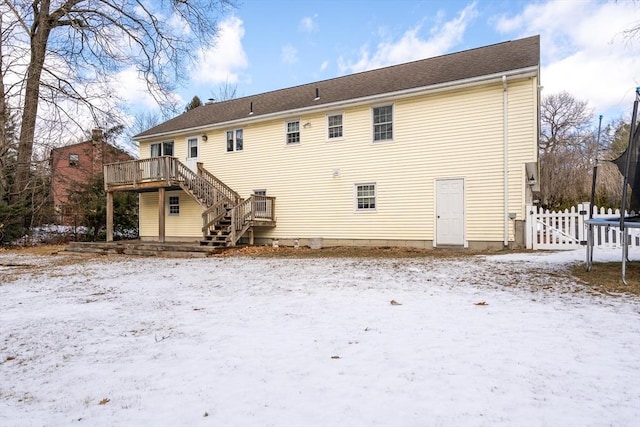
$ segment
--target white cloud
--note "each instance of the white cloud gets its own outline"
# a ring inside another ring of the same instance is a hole
[[[504,33],[513,33],[519,36],[535,34],[541,34],[542,73],[541,82],[544,87],[543,95],[567,91],[579,99],[588,101],[597,113],[626,114],[632,102],[634,88],[640,84],[640,41],[636,40],[634,45],[625,39],[622,32],[638,20],[640,5],[633,2],[602,3],[594,0],[552,0],[542,3],[529,5],[518,15],[499,18],[496,23],[497,30]]]
[[[326,61],[323,61],[320,67],[320,72],[321,72],[325,71],[328,67],[329,65],[329,61],[325,60]]]
[[[337,60],[341,73],[349,73],[358,72],[443,54],[450,50],[454,46],[461,42],[465,31],[470,22],[477,16],[476,1],[464,7],[454,19],[441,23],[443,16],[441,12],[438,13],[438,22],[429,32],[429,37],[423,38],[420,35],[424,23],[420,23],[413,28],[405,32],[399,40],[385,40],[377,45],[375,52],[370,53],[367,45],[361,47],[359,57],[356,61],[349,61],[341,57]],[[386,32],[381,30],[379,34],[383,37]]]
[[[242,39],[245,33],[243,25],[243,21],[233,16],[220,23],[219,34],[214,45],[203,48],[198,54],[198,58],[194,67],[191,71],[191,77],[194,82],[199,83],[211,83],[215,84],[224,83],[236,83],[239,78],[239,72],[248,67],[248,60],[242,44]]]
[[[158,105],[151,95],[148,91],[144,79],[140,78],[138,73],[134,67],[130,67],[122,70],[113,76],[113,80],[112,87],[114,88],[117,97],[127,104],[132,105],[139,109],[157,109]]]
[[[293,64],[297,62],[298,60],[298,55],[297,57],[298,52],[296,48],[293,46],[289,44],[286,45],[282,47],[281,56],[282,61],[287,64]]]
[[[317,14],[312,17],[303,17],[300,22],[299,27],[301,31],[306,32],[312,32],[318,30],[318,25],[316,21],[318,17],[318,15]]]

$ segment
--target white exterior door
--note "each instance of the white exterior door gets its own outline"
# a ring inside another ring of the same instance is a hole
[[[186,164],[193,172],[197,173],[197,166],[199,155],[199,142],[198,138],[191,138],[187,140],[187,151]]]
[[[436,245],[464,245],[464,179],[443,179],[436,181]]]

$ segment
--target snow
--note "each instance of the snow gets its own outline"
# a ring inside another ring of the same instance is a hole
[[[640,415],[640,299],[630,296],[606,296],[588,292],[566,273],[570,264],[584,260],[584,250],[443,258],[360,259],[350,258],[284,259],[237,256],[201,259],[42,256],[0,251],[0,426],[70,425],[353,426],[639,426]],[[595,251],[595,261],[620,259],[619,251]],[[632,250],[631,259],[640,259],[640,252]]]

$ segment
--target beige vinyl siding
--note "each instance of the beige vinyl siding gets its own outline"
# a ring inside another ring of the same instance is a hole
[[[246,198],[256,189],[267,189],[267,195],[276,197],[277,228],[256,230],[256,237],[350,239],[433,240],[435,233],[435,183],[437,179],[464,178],[465,187],[466,241],[502,241],[504,232],[503,149],[503,90],[501,82],[466,89],[314,113],[298,114],[264,122],[207,130],[208,142],[200,141],[200,160],[209,171]],[[526,192],[523,163],[536,160],[537,120],[535,78],[508,83],[509,109],[509,209],[523,219]],[[167,217],[167,236],[200,236],[201,209],[194,200],[185,208],[189,196],[181,192],[181,218]],[[372,106],[393,105],[393,141],[373,142]],[[141,235],[157,237],[157,193],[141,194]],[[356,212],[354,184],[376,183],[376,212]],[[336,140],[327,139],[327,114],[343,113],[343,138]],[[226,152],[226,131],[239,128],[245,133],[243,151]],[[300,119],[300,144],[286,145],[286,121]],[[176,156],[184,161],[187,138],[195,136],[192,132],[174,137]],[[149,154],[148,142],[141,145],[141,158]],[[513,240],[513,222],[509,221],[510,237]],[[339,177],[333,177],[335,170],[339,170]]]
[[[202,209],[198,203],[189,195],[182,191],[167,191],[164,209],[165,215],[165,233],[168,238],[188,238],[196,240],[202,237],[201,226],[202,228]],[[158,234],[158,192],[140,193],[139,215],[140,231],[140,237],[144,239],[157,238]],[[169,215],[168,210],[168,202],[170,196],[179,196],[179,201],[180,211],[179,215]]]
[[[434,188],[436,178],[465,178],[465,200],[468,240],[501,240],[503,233],[503,165],[502,84],[375,104],[381,105],[394,104],[394,141],[372,142],[372,104],[343,109],[343,139],[335,141],[327,140],[326,113],[309,114],[244,126],[244,148],[242,152],[226,153],[223,130],[216,131],[203,146],[201,159],[209,170],[245,197],[255,188],[266,188],[269,195],[276,197],[278,228],[264,232],[265,237],[322,237],[329,238],[431,240],[434,235]],[[522,115],[522,123],[515,117],[510,119],[510,150],[516,150],[510,157],[510,206],[521,215],[524,193],[521,162],[534,160],[531,146],[536,137],[530,114],[535,114],[535,102],[531,98],[531,80],[509,86],[510,116]],[[355,212],[354,183],[376,183],[377,203],[375,212]],[[295,118],[300,118],[301,144],[292,146],[285,144],[285,122]],[[340,177],[332,177],[337,168]]]
[[[141,193],[139,196],[139,234],[142,239],[157,238],[158,234],[158,193]],[[141,148],[141,155],[143,150]]]
[[[530,118],[537,118],[536,101],[537,93],[537,82],[534,78],[525,82],[519,82],[509,86],[509,179],[509,186],[510,194],[523,196],[517,199],[510,196],[509,203],[509,211],[518,214],[517,220],[524,220],[525,206],[531,202],[525,199],[526,174],[524,168],[524,163],[537,161],[537,138],[538,132],[537,121]]]

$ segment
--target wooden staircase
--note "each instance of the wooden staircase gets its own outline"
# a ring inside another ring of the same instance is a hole
[[[178,161],[180,183],[180,187],[194,198],[205,210],[203,214],[203,237],[200,241],[201,246],[224,247],[234,246],[241,235],[234,239],[232,227],[232,210],[243,201],[239,194],[226,185],[209,172],[199,163],[197,174]],[[209,218],[213,212],[213,219]]]
[[[152,191],[158,188],[181,189],[195,199],[203,208],[202,240],[200,242],[201,246],[226,247],[235,246],[239,239],[247,232],[251,232],[251,241],[254,227],[275,227],[276,223],[274,213],[275,197],[253,195],[245,199],[205,169],[200,162],[197,166],[197,173],[174,157],[164,156],[132,161],[104,165],[105,190],[109,193],[115,191]]]
[[[235,246],[239,239],[248,231],[252,231],[253,227],[258,225],[275,226],[275,220],[273,216],[274,199],[269,197],[252,195],[249,199],[244,200],[233,190],[209,172],[199,162],[197,174],[180,162],[176,160],[178,166],[180,187],[198,201],[205,210],[202,215],[203,219],[203,225],[202,229],[203,237],[200,241],[201,246],[226,247]],[[258,210],[264,215],[256,214]],[[258,205],[263,209],[257,210]]]
[[[204,246],[225,247],[233,246],[235,244],[231,244],[232,236],[232,224],[231,211],[232,209],[225,206],[226,214],[214,222],[213,226],[208,228],[208,233],[204,233],[203,239],[199,243]]]

